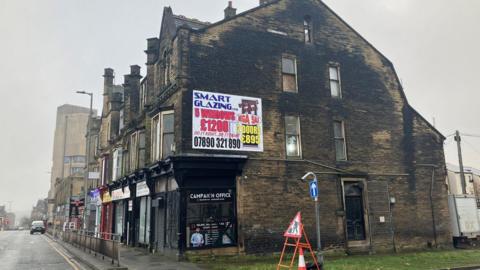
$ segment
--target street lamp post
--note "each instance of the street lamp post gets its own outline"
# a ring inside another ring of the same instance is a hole
[[[321,241],[320,220],[320,211],[318,199],[318,183],[316,174],[312,172],[307,172],[300,180],[305,181],[312,178],[313,176],[313,181],[315,186],[316,192],[316,196],[314,196],[315,208],[316,222],[317,244],[317,261],[321,267],[324,263],[323,254],[321,250]],[[309,183],[309,189],[311,188]]]
[[[93,103],[93,93],[84,91],[76,91],[76,93],[80,94],[89,95],[90,97],[90,102],[89,115],[87,124],[86,143],[86,163],[84,175],[84,201],[83,222],[83,229],[86,230],[87,222],[86,222],[87,200],[87,183],[90,160],[90,134],[92,118],[93,111],[92,107]]]

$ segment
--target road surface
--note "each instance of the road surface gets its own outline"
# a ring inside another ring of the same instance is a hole
[[[29,231],[0,231],[0,269],[5,270],[78,270],[90,270],[85,266],[83,266],[78,262],[64,249],[45,235],[38,234],[30,235]]]

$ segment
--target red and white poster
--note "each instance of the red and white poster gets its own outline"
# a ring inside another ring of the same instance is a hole
[[[226,150],[263,152],[263,147],[262,103],[260,98],[249,97],[218,93],[194,90],[193,95],[192,134],[192,148],[197,149]]]

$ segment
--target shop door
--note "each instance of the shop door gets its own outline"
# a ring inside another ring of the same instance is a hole
[[[345,194],[346,221],[347,231],[347,237],[348,241],[359,241],[366,240],[365,226],[364,211],[363,194],[363,190],[359,182],[352,182],[350,183],[346,182],[344,186]]]

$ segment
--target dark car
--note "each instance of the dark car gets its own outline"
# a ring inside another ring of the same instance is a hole
[[[46,233],[45,232],[45,226],[43,221],[33,221],[32,224],[30,232],[30,234],[34,234],[36,232],[40,232],[42,234]]]

